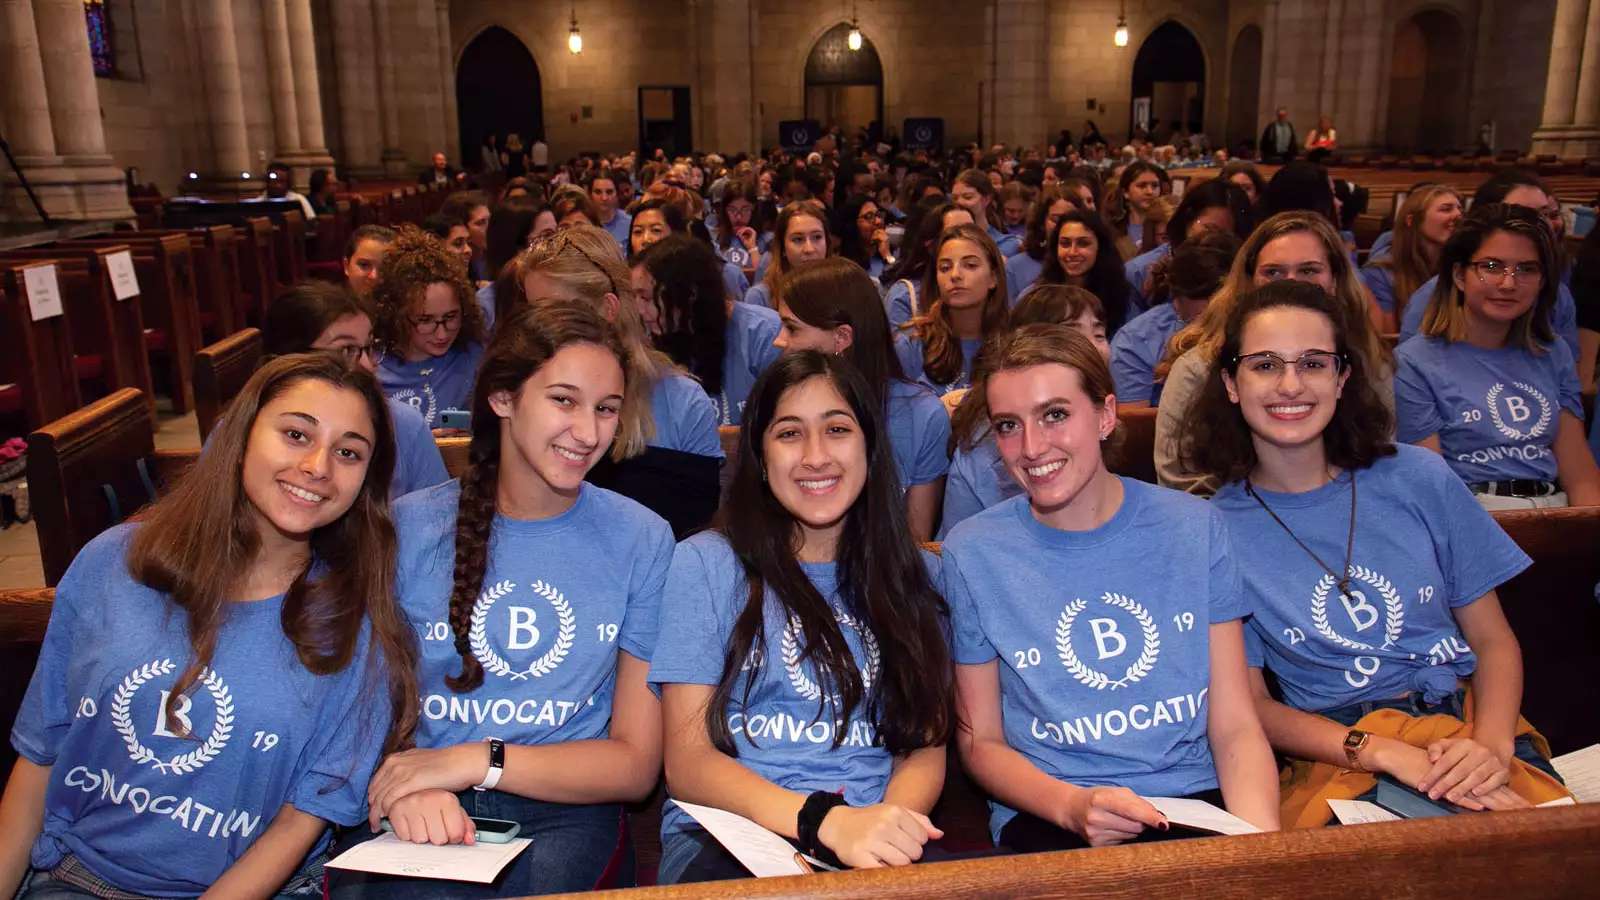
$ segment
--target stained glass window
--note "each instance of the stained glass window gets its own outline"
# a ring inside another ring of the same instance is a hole
[[[87,31],[94,71],[97,76],[109,77],[115,75],[115,59],[112,41],[109,13],[103,0],[84,0]]]

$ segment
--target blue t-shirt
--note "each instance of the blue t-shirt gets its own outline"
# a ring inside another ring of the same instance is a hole
[[[915,299],[920,291],[920,285],[909,279],[899,279],[892,284],[885,293],[884,301],[892,332],[896,332],[915,316]]]
[[[1016,497],[964,521],[943,544],[942,585],[951,608],[955,662],[979,666],[998,658],[1002,715],[1007,743],[1050,777],[1081,786],[1123,786],[1146,796],[1182,796],[1216,788],[1218,780],[1207,735],[1207,696],[1210,685],[1208,625],[1241,619],[1249,612],[1222,518],[1203,499],[1123,477],[1124,503],[1106,524],[1085,533],[1057,530],[1035,520],[1027,497]],[[996,838],[1016,811],[991,800],[991,831]]]
[[[1577,316],[1575,300],[1569,288],[1564,283],[1558,287],[1557,300],[1550,314],[1550,324],[1556,335],[1566,343],[1572,358],[1576,359],[1581,352],[1577,335]],[[1435,277],[1424,283],[1408,300],[1400,326],[1400,340],[1403,342],[1419,333],[1425,313],[1438,279]]]
[[[718,433],[719,412],[717,406],[694,378],[680,372],[673,372],[663,376],[653,390],[651,399],[654,433],[647,442],[648,446],[723,459],[724,455]]]
[[[776,311],[771,308],[744,303],[734,303],[726,325],[726,339],[723,363],[723,386],[721,395],[716,400],[720,425],[740,425],[749,393],[760,374],[782,354],[773,344],[783,326]]]
[[[947,450],[950,434],[950,419],[941,401],[925,386],[905,381],[891,380],[887,392],[887,429],[902,488],[933,482],[946,474],[949,464]]]
[[[1145,291],[1150,272],[1158,262],[1172,254],[1172,246],[1165,243],[1152,250],[1136,256],[1125,263],[1124,269],[1126,278],[1131,288],[1128,299],[1131,306],[1138,310],[1148,310],[1151,305],[1151,298]]]
[[[775,304],[772,299],[770,288],[764,280],[751,285],[743,295],[742,302],[760,307],[775,308]]]
[[[781,608],[769,588],[764,619],[765,644],[752,648],[751,660],[760,666],[756,681],[749,685],[747,704],[744,684],[736,685],[726,713],[740,764],[776,785],[796,792],[841,791],[852,806],[881,803],[892,771],[892,756],[880,743],[871,723],[861,718],[862,707],[848,723],[837,722],[827,710],[812,662],[801,662],[805,652],[798,629],[783,622]],[[679,544],[673,558],[662,605],[661,634],[649,676],[652,684],[716,685],[720,680],[734,625],[748,601],[748,584],[743,568],[725,538],[718,532],[702,532]],[[869,684],[880,681],[877,637],[843,606],[838,594],[834,563],[802,563],[803,572],[833,608],[848,645]],[[662,843],[698,826],[673,804],[665,804],[662,813]],[[937,558],[923,554],[931,574],[936,572]],[[842,745],[832,747],[838,729],[845,729]]]
[[[611,220],[602,224],[603,229],[609,233],[617,243],[623,255],[627,256],[631,243],[631,215],[623,209],[616,209]]]
[[[122,524],[96,537],[81,550],[58,586],[40,658],[10,735],[19,755],[50,769],[41,834],[33,844],[30,861],[34,869],[52,869],[69,853],[122,890],[149,896],[196,896],[214,882],[263,835],[284,803],[330,822],[353,826],[366,815],[366,788],[389,724],[383,677],[366,678],[370,665],[365,638],[343,671],[318,677],[306,669],[282,629],[283,596],[228,604],[210,665],[169,719],[165,698],[192,658],[185,615],[162,593],[134,581],[126,566],[127,548],[137,524]],[[307,858],[327,846],[325,834]]]
[[[1517,348],[1481,349],[1468,343],[1416,336],[1402,343],[1396,351],[1395,392],[1398,440],[1411,443],[1436,433],[1449,466],[1468,484],[1513,479],[1556,481],[1557,466],[1553,448],[1563,410],[1582,418],[1580,390],[1572,358],[1560,340],[1545,346],[1546,352],[1538,355]]]
[[[439,427],[438,413],[448,409],[470,409],[474,380],[484,347],[472,341],[463,341],[442,355],[415,362],[406,362],[398,354],[386,355],[379,366],[378,377],[387,397],[409,404],[420,413],[429,429]]]
[[[728,298],[737,301],[745,297],[750,287],[748,279],[743,270],[736,264],[729,262],[723,262],[721,273],[725,291]]]
[[[1044,266],[1044,261],[1033,257],[1026,252],[1022,252],[1007,258],[1005,267],[1008,297],[1008,309],[1014,309],[1018,303],[1023,292],[1036,281]]]
[[[1390,230],[1386,230],[1377,237],[1369,250],[1368,259],[1369,263],[1377,261],[1388,255],[1393,242],[1394,232]]]
[[[476,301],[480,309],[484,324],[484,332],[492,335],[496,319],[497,307],[497,295],[495,283],[492,281],[478,289],[475,295]]]
[[[1362,701],[1390,699],[1420,690],[1433,702],[1455,693],[1457,681],[1474,673],[1476,661],[1457,624],[1454,609],[1470,604],[1532,563],[1432,451],[1401,444],[1396,454],[1355,472],[1357,530],[1349,564],[1350,594],[1342,596],[1334,579],[1236,482],[1224,486],[1211,501],[1227,522],[1253,614],[1246,628],[1247,662],[1277,675],[1286,703],[1300,710],[1325,711]],[[1256,490],[1299,540],[1331,567],[1343,564],[1349,539],[1351,474],[1348,470],[1323,487],[1295,495]]]
[[[902,331],[896,335],[894,346],[906,377],[927,387],[939,397],[951,391],[970,387],[972,369],[975,358],[982,345],[982,339],[964,339],[960,341],[963,359],[961,370],[954,381],[948,384],[940,384],[933,381],[924,372],[923,341],[911,331]]]
[[[1368,264],[1359,270],[1359,277],[1373,295],[1380,308],[1387,313],[1394,313],[1396,308],[1394,277],[1392,270],[1387,267]]]
[[[416,738],[418,747],[437,748],[498,737],[511,743],[530,745],[601,738],[607,734],[612,712],[619,649],[647,663],[655,650],[658,608],[674,545],[667,522],[633,501],[585,482],[575,504],[550,520],[526,521],[495,515],[482,589],[473,608],[468,647],[485,669],[483,685],[461,694],[445,685],[462,667],[449,622],[460,484],[452,481],[402,498],[393,508],[399,547],[395,592],[418,635],[421,703]]]
[[[994,241],[1002,255],[1008,258],[1022,252],[1022,242],[1020,236],[1002,231],[990,225],[987,229],[989,237]]]
[[[952,457],[946,483],[939,539],[943,541],[957,524],[992,506],[1024,492],[1011,476],[1000,456],[992,432],[987,432],[971,451],[957,447]]]
[[[1136,248],[1142,243],[1143,227],[1142,223],[1134,223],[1130,217],[1126,225],[1126,234]]]
[[[387,403],[393,425],[396,447],[395,466],[390,489],[390,498],[397,498],[411,492],[447,481],[449,477],[436,442],[421,414],[408,403],[388,398]]]
[[[1159,388],[1154,382],[1154,369],[1161,359],[1170,340],[1184,325],[1172,303],[1164,303],[1138,315],[1118,331],[1111,342],[1111,366],[1116,394],[1119,399],[1131,402],[1146,402],[1155,407],[1159,400]]]

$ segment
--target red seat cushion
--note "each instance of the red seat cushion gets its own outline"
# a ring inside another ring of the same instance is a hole
[[[167,349],[168,341],[167,335],[164,329],[154,328],[147,328],[145,331],[145,343],[147,350],[159,351],[163,351]]]
[[[15,384],[0,385],[0,414],[10,415],[20,413],[22,409],[22,392],[19,386]]]
[[[103,355],[95,354],[75,355],[74,364],[76,375],[79,380],[97,380],[102,377],[105,368]]]

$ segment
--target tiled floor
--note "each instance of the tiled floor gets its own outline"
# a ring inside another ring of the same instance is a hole
[[[0,530],[0,589],[35,587],[43,586],[44,582],[35,524],[32,521]],[[174,416],[169,412],[160,412],[155,444],[158,449],[180,449],[197,447],[199,443],[198,430],[195,415]]]

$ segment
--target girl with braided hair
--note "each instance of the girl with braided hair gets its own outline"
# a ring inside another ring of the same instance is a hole
[[[477,838],[471,815],[515,821],[534,843],[494,882],[492,897],[590,889],[606,870],[620,839],[624,803],[643,799],[654,787],[661,765],[659,707],[645,680],[656,637],[657,607],[674,548],[668,524],[631,500],[584,481],[584,476],[614,446],[628,443],[632,405],[650,402],[630,373],[623,341],[591,305],[573,301],[537,300],[499,325],[474,386],[469,469],[457,480],[409,495],[394,509],[399,546],[395,591],[422,644],[418,681],[422,699],[414,749],[385,758],[367,793],[373,832],[385,816],[399,838],[419,843],[471,843]],[[461,896],[459,884],[341,873],[332,880],[335,898]]]

